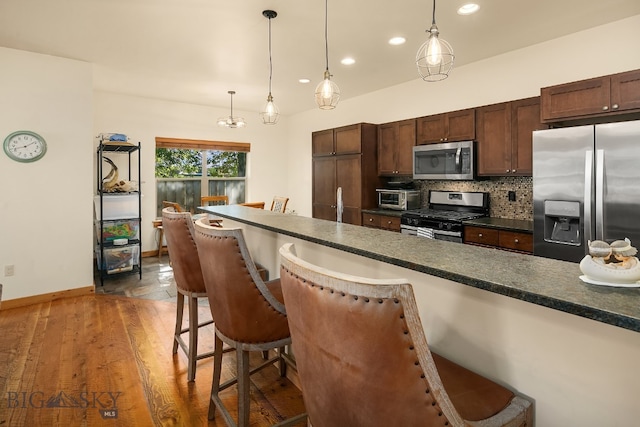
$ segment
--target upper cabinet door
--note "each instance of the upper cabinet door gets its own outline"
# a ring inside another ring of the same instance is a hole
[[[412,175],[413,163],[413,150],[416,140],[416,119],[407,120],[382,124],[378,128],[378,175],[383,176]]]
[[[412,175],[413,171],[413,148],[416,144],[416,119],[411,119],[409,120],[405,120],[398,123],[398,131],[396,151],[396,174],[401,175]]]
[[[429,116],[421,117],[417,119],[417,144],[419,145],[443,142],[447,135],[446,124],[446,114],[438,114]]]
[[[335,151],[335,155],[348,154],[356,154],[361,152],[362,148],[362,143],[361,124],[355,124],[334,129]]]
[[[326,156],[335,154],[334,133],[334,129],[327,129],[329,130],[318,131],[312,133],[312,156]]]
[[[640,70],[637,70],[615,75],[611,77],[611,107],[612,111],[618,110],[621,111],[636,109],[640,109]]]
[[[592,79],[543,88],[541,90],[542,114],[542,120],[546,122],[560,119],[575,118],[589,115],[598,114],[609,111],[610,105],[610,77],[600,77]]]
[[[511,105],[507,102],[477,108],[477,142],[478,164],[478,175],[509,175],[511,172]]]
[[[512,120],[512,142],[511,173],[517,175],[523,175],[528,176],[532,175],[532,135],[533,131],[549,128],[540,122],[540,97],[534,97],[511,102],[511,108]]]
[[[465,141],[474,140],[476,136],[475,131],[475,109],[466,109],[468,110],[463,110],[447,113],[447,142],[460,141]]]
[[[395,174],[396,166],[395,155],[397,138],[398,124],[397,122],[378,125],[378,174],[382,176],[389,176]]]
[[[467,109],[452,112],[422,117],[417,119],[417,145],[445,142],[466,141],[475,139],[475,109]]]

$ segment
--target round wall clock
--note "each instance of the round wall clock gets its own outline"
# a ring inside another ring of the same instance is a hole
[[[4,141],[3,148],[8,157],[19,162],[32,162],[40,159],[45,155],[47,148],[46,141],[39,134],[29,131],[16,131],[7,136]]]

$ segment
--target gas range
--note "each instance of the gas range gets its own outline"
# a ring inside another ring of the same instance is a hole
[[[489,212],[489,193],[479,192],[465,192],[429,191],[429,208],[406,211],[401,216],[401,233],[449,241],[462,242],[463,221],[488,216]]]

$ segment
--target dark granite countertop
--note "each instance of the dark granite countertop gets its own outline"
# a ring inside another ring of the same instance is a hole
[[[361,212],[364,213],[383,215],[395,217],[401,217],[401,216],[404,211],[400,210],[385,209],[379,208],[373,208],[369,209],[361,209]]]
[[[533,221],[498,218],[486,217],[475,219],[462,222],[464,225],[477,226],[511,231],[529,233],[533,233]]]
[[[384,262],[457,282],[477,288],[630,330],[640,332],[640,288],[618,288],[585,284],[578,278],[581,274],[578,264],[476,246],[423,238],[382,230],[293,215],[278,214],[270,211],[231,205],[227,206],[212,206],[199,209],[246,224]]]

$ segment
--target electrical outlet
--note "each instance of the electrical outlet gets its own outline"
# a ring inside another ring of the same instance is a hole
[[[512,202],[516,201],[516,192],[514,191],[508,191],[508,200]]]
[[[4,270],[4,276],[6,277],[15,275],[14,274],[14,265],[5,265]]]

